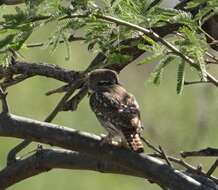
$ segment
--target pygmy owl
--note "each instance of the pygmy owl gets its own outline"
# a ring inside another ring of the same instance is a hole
[[[88,81],[88,85],[90,96],[90,106],[92,110],[101,124],[108,132],[107,138],[107,142],[111,142],[113,138],[117,136],[121,138],[122,144],[136,152],[140,153],[144,151],[142,143],[140,138],[140,134],[143,128],[140,117],[140,113],[138,104],[133,95],[129,93],[120,85],[117,73],[111,70],[107,69],[96,69],[89,74]]]

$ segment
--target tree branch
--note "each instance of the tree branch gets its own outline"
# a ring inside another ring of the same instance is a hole
[[[80,76],[80,72],[74,71],[69,71],[57,66],[57,65],[42,63],[33,63],[29,62],[21,61],[14,60],[8,67],[0,66],[0,78],[11,78],[11,76],[16,75],[22,74],[26,76],[32,76],[37,75],[55,79],[61,81],[69,83],[79,78]],[[13,79],[14,78],[10,79],[13,80]]]
[[[2,88],[0,86],[0,99],[2,103],[2,113],[0,114],[8,114],[9,113],[9,109],[6,98],[7,94],[8,93],[4,92]]]
[[[217,148],[213,148],[210,147],[196,151],[185,151],[180,153],[182,157],[186,158],[187,157],[193,157],[197,156],[200,157],[198,156],[207,157],[217,157],[218,155],[218,150]]]
[[[198,190],[213,190],[217,188],[208,187],[201,183],[186,175],[181,172],[170,167],[159,160],[143,154],[137,154],[129,150],[112,145],[108,144],[100,145],[100,140],[101,138],[95,135],[56,125],[29,119],[13,115],[0,115],[0,136],[14,137],[18,138],[29,139],[29,140],[49,144],[76,151],[80,151],[82,153],[88,154],[102,160],[107,160],[122,167],[127,168],[131,171],[135,171],[145,178],[170,189],[181,190],[193,189]]]
[[[0,188],[3,189],[8,187],[23,180],[41,173],[49,171],[54,168],[71,169],[87,170],[98,171],[104,173],[113,173],[129,175],[141,177],[137,172],[129,171],[129,170],[118,165],[114,164],[107,160],[99,160],[86,154],[81,153],[73,151],[66,150],[60,149],[43,149],[41,150],[36,150],[36,153],[25,159],[19,161],[3,169],[0,173]]]

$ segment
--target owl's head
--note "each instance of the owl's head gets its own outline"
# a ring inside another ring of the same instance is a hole
[[[119,81],[118,76],[116,72],[109,69],[97,69],[89,73],[88,80],[88,85],[89,91],[93,92],[94,91],[101,89],[105,89],[104,88],[115,84],[119,84]]]

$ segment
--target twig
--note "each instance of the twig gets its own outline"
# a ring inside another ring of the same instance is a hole
[[[26,43],[25,47],[30,48],[41,47],[45,45],[47,43],[41,42],[37,42],[39,43],[27,44]],[[75,37],[74,35],[70,35],[68,39],[69,42],[80,41],[81,41],[86,39],[82,37]],[[58,43],[60,44],[65,43],[65,40],[60,40]],[[53,45],[54,43],[55,42],[50,42],[49,45]]]
[[[218,40],[216,40],[210,43],[208,44],[213,45],[218,45]]]
[[[68,89],[69,91],[70,85],[68,84],[66,85],[64,85],[55,89],[49,90],[51,91],[46,92],[46,96],[53,95],[51,94],[66,92]]]
[[[170,161],[175,163],[179,165],[184,167],[185,168],[190,172],[196,174],[201,175],[205,177],[209,177],[212,180],[217,184],[218,184],[218,178],[217,178],[213,176],[208,176],[206,172],[205,174],[204,170],[203,172],[201,168],[199,170],[199,167],[195,167],[186,162],[182,159],[179,159],[171,156],[167,156],[167,157]],[[156,153],[154,154],[148,154],[151,156],[160,158],[164,159],[162,155]]]
[[[206,55],[212,59],[216,62],[218,63],[218,58],[212,54],[208,52],[206,52]]]
[[[3,91],[2,87],[0,87],[0,97],[2,104],[2,114],[8,114],[9,110],[9,109],[6,98],[7,94],[7,93]]]
[[[213,42],[218,41],[216,39],[209,34],[203,29],[200,27],[197,28],[209,38],[207,39],[209,39]],[[211,44],[211,43],[210,42],[210,44]]]
[[[199,156],[210,157],[214,157],[218,156],[218,149],[209,147],[208,148],[196,151],[185,151],[180,153],[180,154],[183,158],[190,157]]]
[[[163,150],[161,146],[159,146],[159,150],[161,151],[161,154],[165,160],[167,164],[171,167],[173,167],[169,160],[167,155],[166,155],[164,150]]]
[[[8,166],[15,163],[18,159],[17,157],[16,159],[16,155],[22,150],[30,144],[32,142],[29,140],[23,140],[23,141],[11,149],[7,155],[7,166]]]
[[[50,122],[57,114],[63,107],[65,103],[69,98],[75,91],[76,89],[82,85],[83,81],[83,79],[79,79],[78,81],[77,79],[77,83],[76,81],[73,86],[70,87],[70,88],[65,94],[59,102],[55,107],[53,110],[48,116],[45,121],[48,122]]]
[[[218,159],[216,159],[216,160],[210,168],[207,173],[208,176],[211,176],[213,172],[214,172],[218,165]]]
[[[180,165],[187,169],[191,171],[194,171],[196,173],[197,170],[198,172],[197,168],[196,168],[193,166],[189,164],[182,159],[179,159],[171,156],[167,156],[168,160]],[[164,159],[163,155],[155,153],[153,154],[148,154],[151,156],[160,158]]]
[[[28,75],[22,74],[20,75],[15,77],[10,80],[3,81],[0,85],[1,86],[3,86],[1,87],[5,89],[13,85],[15,85],[21,82],[22,82],[27,79],[36,76],[34,75]]]
[[[88,90],[86,86],[84,87],[75,95],[68,101],[63,105],[62,110],[63,111],[74,111],[76,110],[78,105],[85,96],[87,94]]]
[[[210,84],[213,82],[209,81],[184,81],[184,85],[188,85],[199,84]]]
[[[149,142],[149,141],[142,137],[140,137],[142,140],[146,145],[157,153],[161,155],[161,151]]]
[[[199,66],[195,64],[194,60],[189,57],[181,52],[180,53],[179,49],[172,44],[161,37],[156,33],[153,31],[140,26],[134,24],[117,18],[105,15],[101,15],[95,14],[93,16],[97,17],[96,18],[111,22],[121,25],[129,27],[133,29],[141,32],[153,39],[153,40],[161,42],[161,43],[175,54],[183,59],[188,63],[195,68],[199,70]],[[216,86],[218,87],[218,80],[209,73],[206,71],[205,70],[205,74],[208,80]],[[84,14],[86,15],[79,15],[75,14],[75,15],[66,16],[61,19],[74,18],[85,18],[90,15]]]
[[[207,59],[205,59],[205,63],[209,65],[210,64],[216,64],[217,66],[218,62]]]

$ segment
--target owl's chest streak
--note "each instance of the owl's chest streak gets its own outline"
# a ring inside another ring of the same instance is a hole
[[[95,92],[97,93],[92,94],[90,98],[90,105],[93,111],[96,115],[96,116],[103,126],[109,128],[107,127],[113,128],[111,127],[115,126],[115,128],[119,130],[120,128],[127,127],[131,126],[131,121],[132,117],[135,117],[133,113],[133,116],[131,113],[125,112],[122,111],[123,107],[126,106],[125,102],[122,102],[122,96],[121,98],[119,94],[107,94],[99,92]]]
[[[119,108],[119,101],[115,100],[117,99],[105,97],[106,96],[102,93],[95,93],[91,95],[90,100],[90,106],[93,111],[97,116],[100,116],[111,117],[113,114],[113,118],[115,116],[114,113],[118,112]]]

